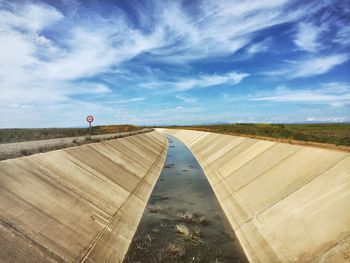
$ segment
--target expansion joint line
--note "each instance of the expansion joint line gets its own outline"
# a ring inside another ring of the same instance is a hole
[[[161,157],[167,148],[168,143],[166,141],[166,143],[162,150],[154,162],[145,174],[144,176],[130,193],[129,195],[123,203],[116,211],[103,229],[100,233],[96,238],[93,243],[83,257],[79,262],[81,263],[85,261],[88,257],[91,252],[92,251],[103,236],[107,230],[113,222],[116,217],[121,209],[125,207],[126,204],[134,193],[135,189],[143,182],[144,182],[144,178],[148,175],[159,161]]]

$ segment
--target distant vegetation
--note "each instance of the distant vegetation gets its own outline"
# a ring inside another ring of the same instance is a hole
[[[31,129],[0,129],[0,143],[8,143],[28,141],[41,140],[59,138],[70,137],[74,137],[87,135],[89,131],[88,128],[35,128]],[[100,126],[92,127],[92,135],[108,134],[122,132],[136,131],[142,128],[137,126],[131,125],[108,125],[106,126]]]
[[[350,124],[247,124],[241,123],[243,124],[229,124],[194,126],[171,126],[171,128],[190,129],[213,132],[228,134],[240,134],[256,136],[269,137],[281,139],[291,140],[306,141],[339,145],[350,146]]]

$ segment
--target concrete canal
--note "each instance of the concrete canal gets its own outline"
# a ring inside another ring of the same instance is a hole
[[[245,255],[214,194],[199,164],[188,148],[180,141],[174,137],[167,135],[169,146],[166,162],[159,179],[153,191],[126,257],[123,262],[247,262]]]

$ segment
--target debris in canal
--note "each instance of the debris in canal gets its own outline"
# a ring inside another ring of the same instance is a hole
[[[151,245],[152,241],[151,236],[148,234],[142,237],[137,238],[136,241],[136,247],[140,250],[144,250],[148,249]]]
[[[160,230],[155,228],[156,229],[152,229],[152,232],[156,234],[157,234],[161,231]]]
[[[166,168],[173,168],[174,166],[174,164],[172,163],[168,163],[170,164],[167,164],[163,167]]]
[[[154,195],[153,197],[152,195],[152,200],[156,201],[160,201],[169,199],[169,197],[168,196],[160,195]]]
[[[153,207],[149,207],[149,212],[152,213],[164,213],[164,214],[168,212],[168,209],[166,209],[160,206],[157,206]]]

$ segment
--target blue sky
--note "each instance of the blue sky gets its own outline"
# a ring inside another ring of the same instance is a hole
[[[173,124],[194,124],[220,122],[350,122],[350,0],[303,1],[269,0],[164,1],[141,0],[137,1],[87,0],[8,1],[0,0],[0,110],[1,118],[0,127],[65,127],[86,125],[85,118],[88,114],[94,114],[96,124],[130,123],[142,125]]]

